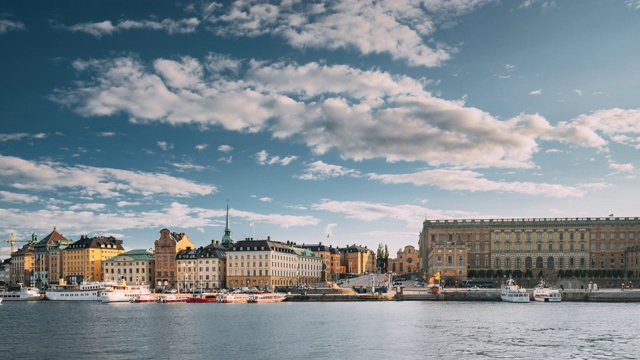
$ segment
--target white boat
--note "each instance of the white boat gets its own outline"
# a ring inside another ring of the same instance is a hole
[[[517,285],[513,279],[509,278],[506,284],[501,285],[501,297],[502,301],[508,302],[523,303],[528,303],[530,300],[528,292],[523,288]]]
[[[151,293],[148,287],[144,285],[127,285],[124,279],[122,282],[108,286],[101,292],[100,297],[103,302],[130,302],[131,299],[142,295],[148,295]]]
[[[0,300],[9,301],[31,301],[42,300],[43,296],[40,292],[40,290],[34,287],[24,287],[22,283],[19,283],[21,289],[17,291],[0,291]]]
[[[139,296],[132,297],[129,301],[133,303],[143,303],[156,302],[157,298],[151,295],[137,295]]]
[[[561,302],[561,294],[557,289],[553,289],[546,285],[544,281],[541,281],[534,289],[533,297],[535,301],[544,302]]]
[[[186,297],[180,297],[173,294],[169,294],[162,296],[158,297],[157,302],[160,303],[169,303],[186,302]]]
[[[99,301],[101,292],[104,290],[107,284],[99,282],[83,282],[80,284],[67,284],[62,281],[57,285],[52,285],[50,289],[46,291],[45,296],[46,300],[59,301]]]
[[[219,298],[218,302],[223,303],[247,303],[249,295],[244,293],[237,293],[233,292],[235,293],[231,293],[223,295]]]
[[[283,302],[287,296],[285,294],[277,293],[261,293],[257,294],[252,294],[248,296],[247,303],[270,303]]]

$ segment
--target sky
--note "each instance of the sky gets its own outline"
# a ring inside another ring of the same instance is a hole
[[[339,246],[360,245],[375,250],[380,243],[388,246],[392,256],[407,244],[417,246],[424,219],[536,218],[639,216],[640,82],[640,1],[454,0],[213,2],[203,1],[1,1],[0,11],[0,239],[28,240],[35,231],[41,238],[55,228],[66,237],[110,235],[123,240],[125,249],[152,248],[162,228],[187,234],[197,247],[223,237],[227,204],[234,240],[250,238]],[[0,258],[9,257],[8,244],[1,242]]]

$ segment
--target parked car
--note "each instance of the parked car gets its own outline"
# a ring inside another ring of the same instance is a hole
[[[415,287],[422,287],[424,286],[423,283],[419,282],[416,282],[412,285]]]
[[[480,288],[476,286],[474,286],[469,288],[468,287],[468,291],[476,291],[480,290]]]

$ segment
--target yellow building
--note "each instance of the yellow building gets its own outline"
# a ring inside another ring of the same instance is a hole
[[[81,236],[81,239],[75,242],[62,251],[62,276],[68,284],[79,283],[83,281],[103,281],[103,262],[120,254],[125,251],[122,245],[122,240],[115,239],[114,237],[106,237],[102,236],[90,238],[87,236]]]
[[[323,245],[321,242],[318,244],[304,244],[299,247],[311,250],[316,254],[321,257],[324,265],[320,281],[337,281],[340,277],[340,258],[341,258],[339,249],[332,246]]]
[[[394,273],[401,274],[408,274],[413,273],[418,271],[418,262],[419,254],[413,245],[408,245],[403,249],[398,250],[396,258],[388,260],[388,270]]]
[[[156,289],[177,289],[178,280],[177,273],[177,266],[176,255],[182,250],[189,248],[193,249],[194,245],[186,234],[182,233],[172,232],[165,228],[160,231],[160,238],[154,242],[155,248]]]
[[[371,273],[375,273],[377,270],[376,257],[376,253],[366,247],[358,246],[354,244],[345,248],[340,248],[341,258],[341,271],[347,274],[353,274],[360,275],[366,272]]]
[[[33,243],[30,242],[11,254],[10,277],[9,286],[18,286],[18,284],[24,284],[24,286],[35,286],[35,280],[33,276],[34,270],[34,262]]]

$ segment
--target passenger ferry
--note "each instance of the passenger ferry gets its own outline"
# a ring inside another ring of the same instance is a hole
[[[502,301],[508,302],[523,303],[528,303],[530,300],[529,295],[526,289],[522,288],[515,284],[513,279],[509,278],[506,284],[501,285],[501,297]]]
[[[68,284],[63,280],[61,279],[58,285],[52,285],[50,289],[45,292],[45,299],[55,301],[99,301],[101,292],[104,290],[107,284],[99,282],[83,282],[79,284]]]
[[[533,297],[535,301],[544,302],[561,302],[561,296],[560,292],[556,289],[549,288],[545,283],[543,279],[534,289]]]
[[[123,280],[119,283],[108,286],[101,292],[100,297],[102,301],[106,303],[111,302],[129,302],[133,298],[143,295],[149,295],[150,291],[148,287],[144,285],[127,285],[125,280]]]
[[[40,292],[40,290],[34,287],[24,287],[22,283],[18,283],[20,290],[16,291],[0,291],[0,299],[6,301],[31,301],[42,300],[43,296]]]
[[[248,296],[247,303],[272,303],[283,302],[287,296],[285,294],[275,293],[261,293],[257,294],[252,294]]]

